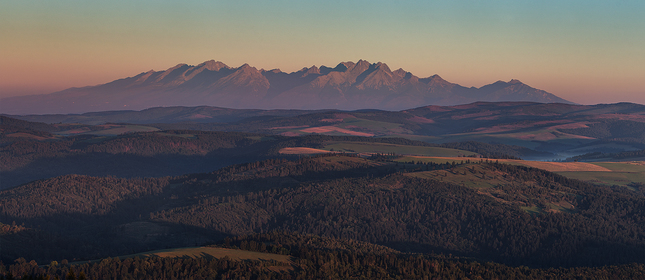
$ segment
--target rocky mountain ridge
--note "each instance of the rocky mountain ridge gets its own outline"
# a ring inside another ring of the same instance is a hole
[[[73,88],[49,94],[6,98],[1,100],[0,112],[7,114],[31,114],[76,113],[129,109],[136,110],[162,106],[198,106],[203,105],[242,109],[336,109],[347,110],[366,109],[399,110],[429,105],[454,105],[482,101],[527,101],[545,103],[572,103],[547,92],[533,88],[516,80],[506,82],[500,81],[478,88],[472,87],[468,88],[445,80],[438,75],[420,78],[402,69],[392,70],[384,63],[370,63],[364,60],[356,62],[342,62],[333,68],[325,66],[304,68],[298,71],[287,73],[277,69],[270,70],[258,69],[247,64],[234,68],[218,61],[210,60],[195,66],[180,64],[163,71],[150,71],[97,86]]]

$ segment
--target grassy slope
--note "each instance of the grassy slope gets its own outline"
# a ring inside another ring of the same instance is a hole
[[[640,183],[645,183],[645,162],[596,162],[591,164],[609,169],[611,172],[592,172],[586,171],[556,172],[564,176],[575,179],[608,185],[629,186],[627,185],[633,182]]]

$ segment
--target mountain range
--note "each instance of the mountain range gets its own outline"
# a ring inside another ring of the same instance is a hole
[[[180,64],[163,71],[149,71],[130,77],[95,86],[72,88],[49,94],[5,98],[0,100],[0,112],[7,114],[36,114],[79,113],[116,110],[140,110],[153,107],[168,106],[196,106],[203,105],[242,109],[334,109],[349,110],[366,109],[399,110],[429,105],[454,105],[482,101],[527,101],[545,103],[572,103],[547,92],[533,88],[517,80],[507,82],[499,81],[479,88],[463,86],[449,82],[436,75],[420,78],[402,69],[393,71],[384,63],[370,63],[364,60],[356,62],[343,62],[334,67],[314,66],[289,73],[276,69],[270,70],[258,69],[247,64],[234,68],[218,61],[210,60],[195,66]]]

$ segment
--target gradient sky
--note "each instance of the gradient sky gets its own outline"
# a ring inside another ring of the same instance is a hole
[[[479,87],[499,80],[518,79],[527,84],[581,104],[610,103],[625,101],[645,104],[645,0],[572,1],[389,1],[381,0],[359,1],[244,1],[120,1],[58,1],[0,0],[0,97],[51,92],[67,88],[100,84],[153,69],[162,71],[179,63],[195,65],[213,58],[235,68],[246,62],[258,68],[277,68],[289,72],[313,65],[333,66],[342,61],[386,62],[392,70],[401,68],[421,77],[438,74],[450,82]]]

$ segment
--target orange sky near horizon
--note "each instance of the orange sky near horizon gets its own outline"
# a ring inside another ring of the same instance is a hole
[[[195,65],[212,58],[235,68],[245,63],[258,68],[277,68],[289,72],[314,65],[334,66],[342,61],[386,62],[392,70],[402,68],[420,77],[438,74],[450,82],[478,87],[500,80],[517,79],[533,87],[545,90],[573,102],[584,104],[630,102],[645,104],[645,7],[645,2],[639,1],[543,1],[538,4],[527,1],[377,1],[327,1],[322,3],[310,1],[188,1],[177,3],[170,1],[112,1],[108,3],[89,3],[69,0],[48,2],[27,1],[3,1],[0,6],[0,97],[48,93],[67,88],[101,84],[150,70],[164,70],[180,63]]]

